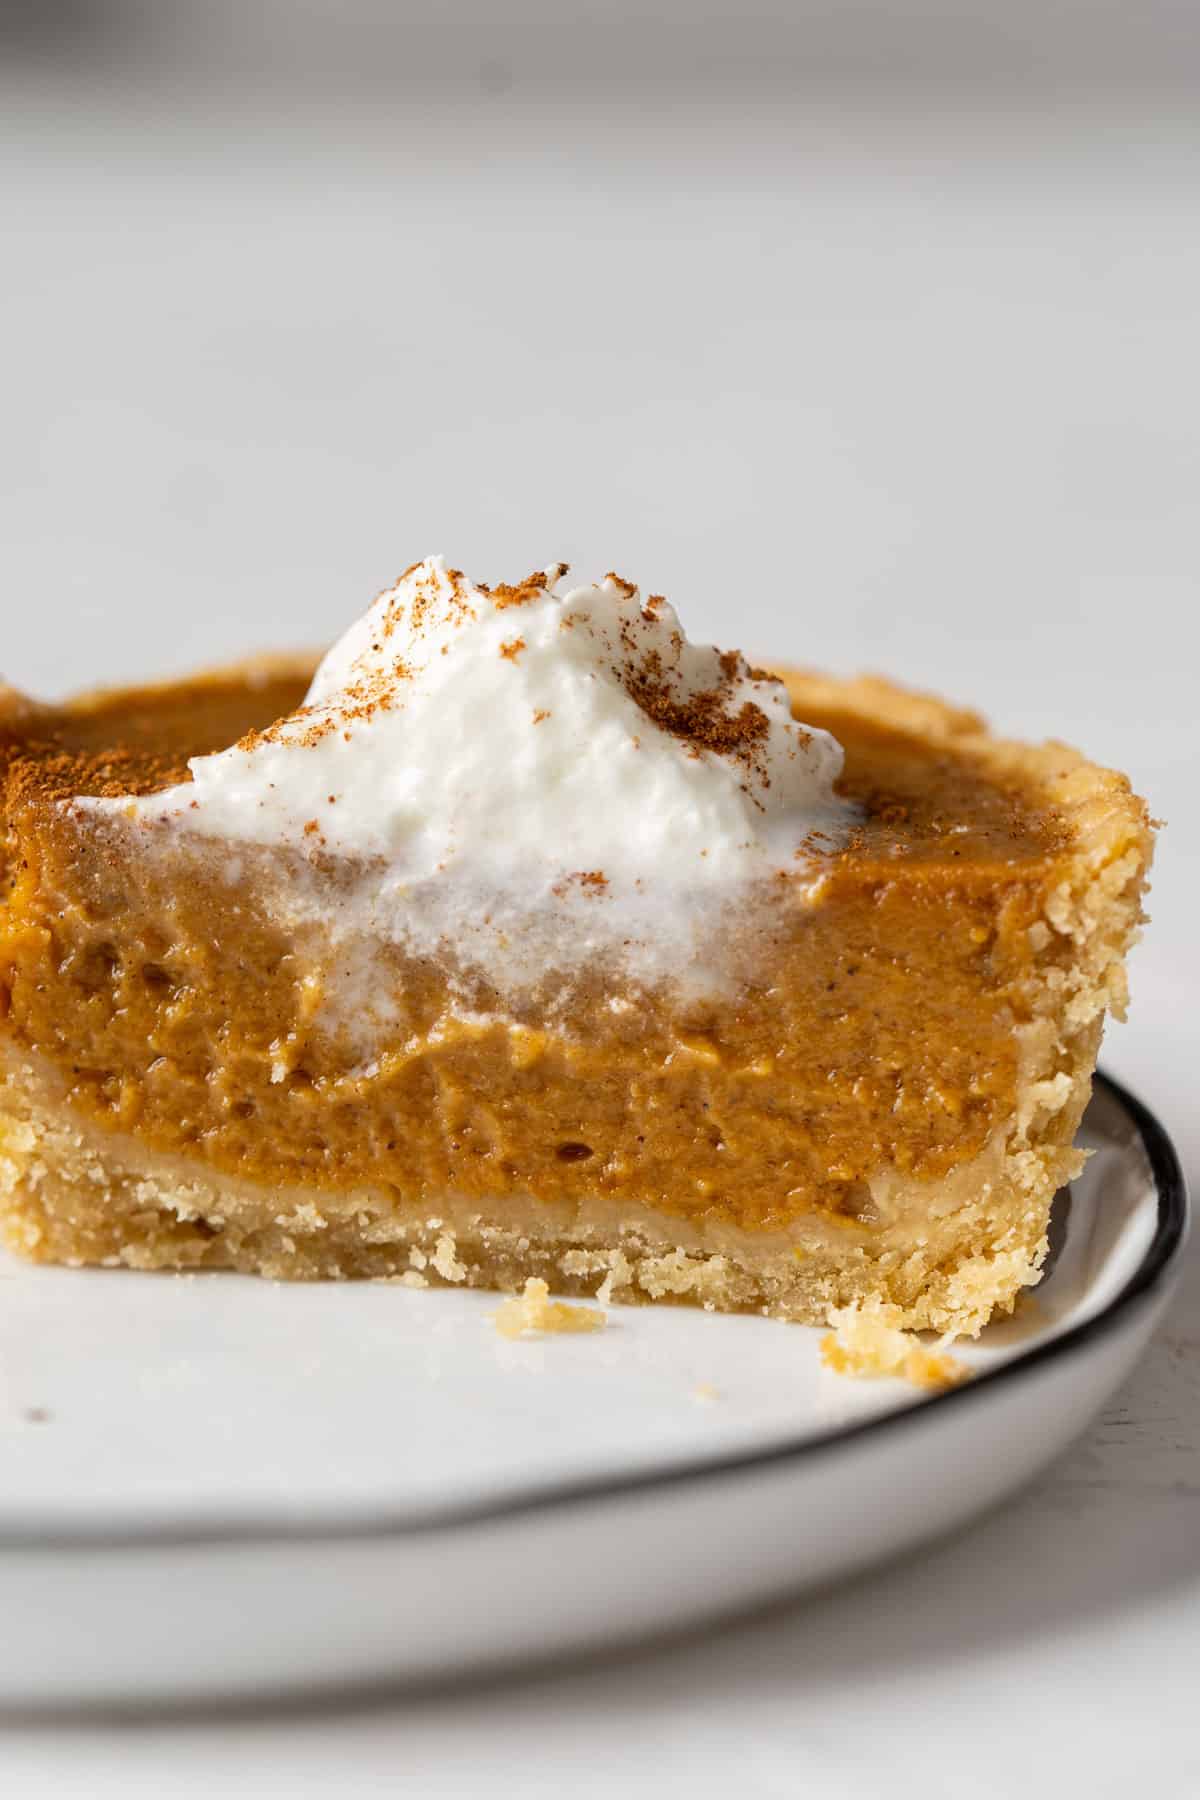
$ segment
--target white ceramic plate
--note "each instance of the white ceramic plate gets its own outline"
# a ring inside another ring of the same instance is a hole
[[[295,1688],[430,1678],[655,1634],[836,1577],[941,1533],[1020,1485],[1069,1441],[1124,1376],[1154,1327],[1184,1234],[1186,1202],[1177,1161],[1161,1129],[1135,1100],[1101,1078],[1084,1129],[1095,1156],[1056,1209],[1054,1265],[1033,1300],[966,1354],[979,1372],[966,1386],[926,1399],[899,1382],[854,1382],[821,1369],[816,1330],[681,1309],[615,1308],[604,1334],[508,1343],[489,1326],[496,1296],[376,1285],[290,1287],[233,1277],[62,1271],[0,1262],[0,1696],[5,1707],[245,1696]]]

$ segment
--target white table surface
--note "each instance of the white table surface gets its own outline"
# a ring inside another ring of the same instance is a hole
[[[0,444],[0,668],[17,684],[45,692],[333,634],[403,565],[437,548],[489,579],[567,555],[582,572],[614,567],[672,595],[694,632],[843,670],[866,665],[977,702],[1006,729],[1068,738],[1128,770],[1167,820],[1146,943],[1134,958],[1132,1022],[1111,1032],[1103,1060],[1160,1111],[1195,1178],[1200,1166],[1196,1097],[1197,666],[1200,561],[1199,130],[1195,105],[960,106],[711,97],[631,108],[525,93],[486,73],[469,101],[420,92],[353,105],[304,92],[173,91],[52,74],[28,64],[0,92],[6,273],[0,297],[6,370]],[[1144,1364],[1090,1432],[1018,1501],[940,1548],[832,1594],[678,1644],[480,1689],[298,1708],[286,1716],[10,1722],[0,1729],[0,1787],[12,1796],[373,1793],[468,1796],[651,1793],[864,1796],[1200,1793],[1200,1259],[1193,1251],[1179,1302]]]

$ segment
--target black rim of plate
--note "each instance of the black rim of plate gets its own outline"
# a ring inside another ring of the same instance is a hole
[[[121,1524],[39,1529],[33,1525],[0,1530],[0,1552],[125,1550],[217,1546],[273,1542],[354,1542],[421,1537],[519,1520],[565,1508],[592,1505],[693,1484],[719,1482],[810,1461],[883,1434],[917,1430],[944,1416],[946,1409],[979,1406],[1001,1389],[1010,1390],[1050,1364],[1070,1357],[1110,1335],[1157,1292],[1184,1243],[1188,1224],[1188,1201],[1182,1170],[1170,1137],[1149,1109],[1116,1080],[1098,1071],[1095,1080],[1132,1122],[1147,1158],[1158,1199],[1155,1232],[1137,1268],[1116,1296],[1100,1311],[1067,1331],[960,1385],[893,1412],[769,1446],[613,1476],[586,1477],[540,1485],[493,1498],[453,1505],[314,1520],[261,1517],[216,1517],[209,1521],[133,1520]]]

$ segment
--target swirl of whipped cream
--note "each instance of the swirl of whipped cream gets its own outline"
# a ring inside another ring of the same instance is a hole
[[[435,556],[411,567],[328,651],[300,710],[221,752],[192,759],[190,782],[135,803],[144,820],[176,817],[189,833],[387,864],[392,876],[418,884],[457,872],[500,888],[573,879],[598,894],[655,883],[708,890],[795,861],[814,831],[835,838],[848,811],[833,795],[843,756],[835,738],[794,721],[783,683],[750,667],[739,654],[689,642],[671,605],[612,574],[595,585],[563,589],[566,566],[556,565],[515,586],[477,586]]]

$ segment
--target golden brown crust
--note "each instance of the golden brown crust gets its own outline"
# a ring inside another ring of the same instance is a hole
[[[797,717],[806,718],[806,708],[813,713],[842,712],[857,715],[865,720],[938,743],[964,736],[987,733],[986,720],[974,710],[956,706],[937,696],[906,688],[884,677],[866,673],[851,677],[834,677],[823,672],[771,664],[789,687]]]

